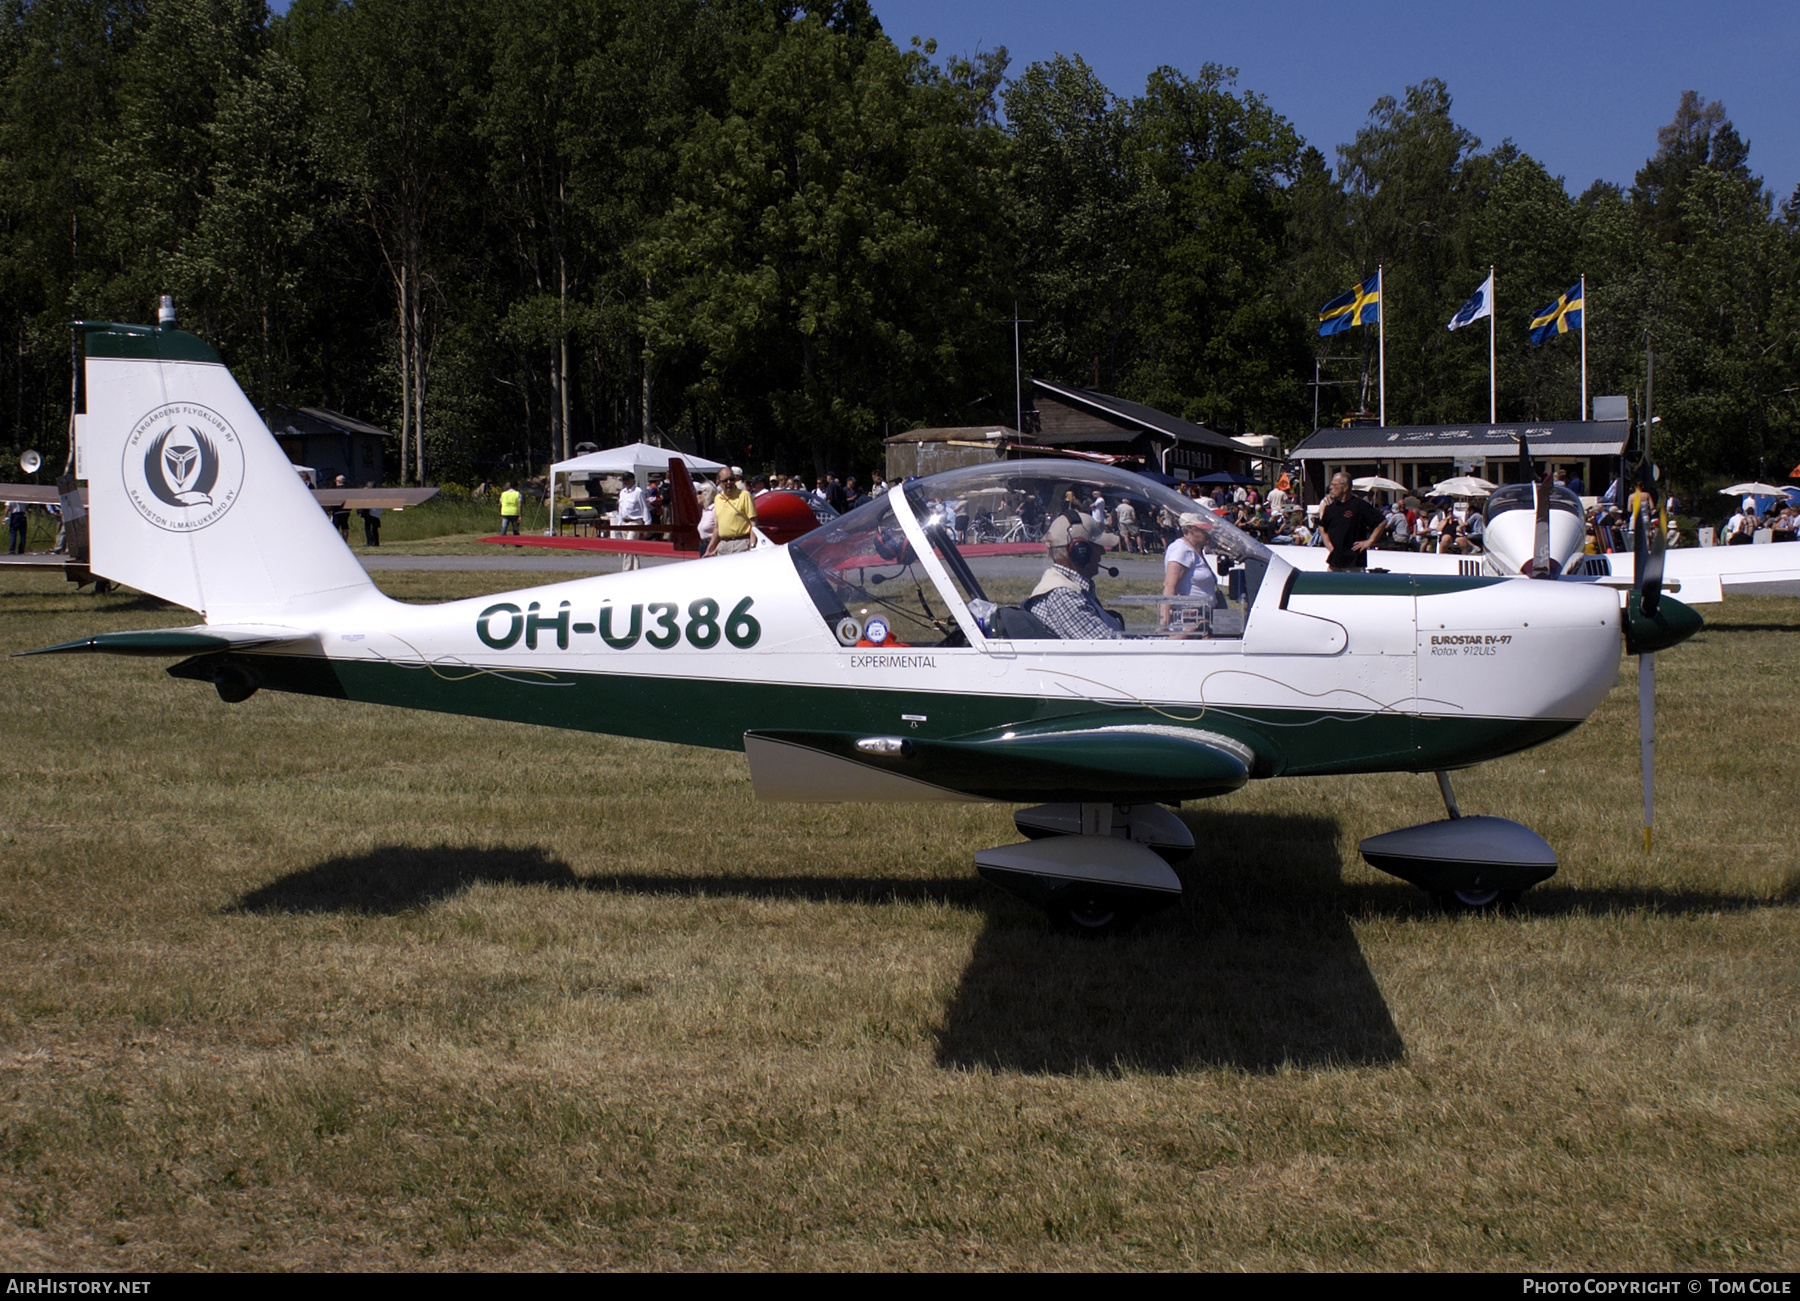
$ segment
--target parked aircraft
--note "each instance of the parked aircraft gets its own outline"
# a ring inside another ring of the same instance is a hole
[[[1160,559],[1114,554],[1095,517],[1130,499],[1142,520],[1193,504],[1138,475],[1070,460],[999,462],[914,480],[787,545],[424,607],[387,599],[340,541],[211,347],[176,328],[85,324],[86,432],[95,570],[202,614],[197,626],[102,634],[34,653],[102,652],[178,659],[168,671],[240,704],[269,689],[744,751],[758,797],[780,801],[992,801],[1014,804],[1022,842],[977,851],[977,870],[1074,930],[1106,931],[1181,894],[1171,863],[1193,852],[1193,837],[1170,807],[1276,777],[1383,772],[1438,773],[1449,818],[1366,840],[1367,858],[1457,907],[1494,907],[1555,872],[1555,852],[1529,828],[1502,818],[1459,815],[1449,772],[1543,743],[1581,724],[1616,682],[1621,645],[1636,654],[1672,646],[1702,626],[1698,614],[1660,592],[1652,568],[1626,602],[1594,585],[1463,574],[1310,574],[1218,518],[1193,516],[1207,561],[1228,571],[1218,589],[1162,596]],[[990,511],[1045,514],[1061,568],[1019,555],[972,555],[953,538],[957,502],[979,501]],[[1082,579],[1105,573],[1097,604]]]
[[[1441,574],[1531,575],[1539,555],[1539,506],[1542,502],[1547,525],[1545,558],[1552,576],[1610,586],[1624,595],[1638,585],[1633,552],[1585,555],[1584,513],[1580,498],[1565,487],[1529,477],[1526,481],[1502,486],[1489,497],[1482,510],[1484,527],[1481,552],[1466,555],[1384,550],[1374,554],[1370,564],[1396,573]],[[1688,605],[1720,602],[1727,590],[1774,582],[1800,581],[1800,544],[1780,544],[1748,547],[1684,547],[1667,552],[1664,575],[1666,587]],[[1282,553],[1294,567],[1312,572],[1325,571],[1327,552],[1318,546],[1283,549]]]
[[[375,489],[305,488],[323,511],[368,509],[399,510],[418,505],[437,495],[437,488],[379,488]],[[85,523],[71,530],[63,552],[39,551],[0,558],[0,570],[57,570],[82,587],[95,579],[88,562]],[[55,485],[0,484],[0,501],[20,501],[45,507],[58,505],[65,521],[85,520],[88,492],[82,487],[64,496]],[[105,591],[111,585],[102,577],[97,591]]]

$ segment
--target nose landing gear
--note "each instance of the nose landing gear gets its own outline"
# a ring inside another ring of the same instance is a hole
[[[1364,839],[1358,847],[1369,864],[1425,889],[1446,911],[1473,913],[1497,912],[1515,905],[1525,890],[1555,874],[1559,865],[1553,849],[1536,833],[1516,821],[1483,815],[1463,816],[1458,808],[1448,772],[1436,773],[1449,818]]]

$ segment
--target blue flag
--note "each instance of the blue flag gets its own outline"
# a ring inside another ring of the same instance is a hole
[[[1318,332],[1320,336],[1330,336],[1353,327],[1375,323],[1380,320],[1381,296],[1378,276],[1367,279],[1358,286],[1331,300],[1319,310],[1320,325]]]
[[[1556,335],[1583,329],[1584,300],[1582,286],[1579,282],[1561,294],[1557,300],[1534,315],[1529,336],[1531,344],[1539,345]]]

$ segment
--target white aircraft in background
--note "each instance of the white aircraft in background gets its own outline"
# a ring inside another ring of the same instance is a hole
[[[1555,873],[1552,847],[1516,821],[1459,814],[1448,773],[1542,743],[1581,724],[1616,682],[1621,649],[1640,654],[1674,645],[1702,626],[1698,614],[1663,594],[1652,563],[1626,603],[1594,584],[1466,575],[1306,573],[1220,519],[1200,525],[1209,563],[1228,567],[1225,595],[1161,596],[1161,564],[1118,556],[1091,631],[1071,634],[1047,599],[1084,604],[1082,576],[1100,573],[1108,536],[1073,503],[1132,500],[1142,520],[1193,504],[1137,475],[1070,460],[997,462],[912,481],[786,545],[427,606],[386,598],[343,544],[211,347],[169,323],[156,327],[84,323],[86,399],[82,457],[90,485],[94,571],[200,613],[196,626],[106,633],[34,653],[100,652],[176,659],[171,675],[212,684],[226,702],[247,702],[262,688],[744,751],[758,797],[778,801],[978,800],[1028,805],[1014,814],[1025,841],[977,851],[977,870],[1076,931],[1103,932],[1181,894],[1170,864],[1194,852],[1193,836],[1168,807],[1283,776],[1393,772],[1437,773],[1449,818],[1365,840],[1365,857],[1456,907],[1490,908]],[[1037,557],[965,554],[945,503],[979,500],[1010,513],[1027,500],[1062,523],[1061,571]]]
[[[1522,449],[1526,481],[1497,487],[1483,507],[1482,551],[1467,555],[1385,550],[1370,551],[1369,564],[1395,573],[1530,576],[1547,562],[1548,574],[1613,587],[1623,595],[1637,586],[1637,560],[1633,552],[1584,555],[1585,529],[1583,502],[1568,488],[1536,478],[1529,468],[1529,450]],[[1679,548],[1667,552],[1663,572],[1664,585],[1689,605],[1721,602],[1727,590],[1750,585],[1800,580],[1800,543],[1756,546]],[[1293,567],[1317,573],[1326,569],[1327,549],[1320,547],[1277,548]],[[1547,544],[1540,554],[1540,530]]]

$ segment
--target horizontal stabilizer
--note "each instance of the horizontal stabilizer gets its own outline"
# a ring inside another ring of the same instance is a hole
[[[102,653],[135,656],[180,657],[291,641],[302,635],[298,630],[259,628],[197,627],[139,630],[98,634],[84,639],[17,653],[21,656],[74,653]]]

